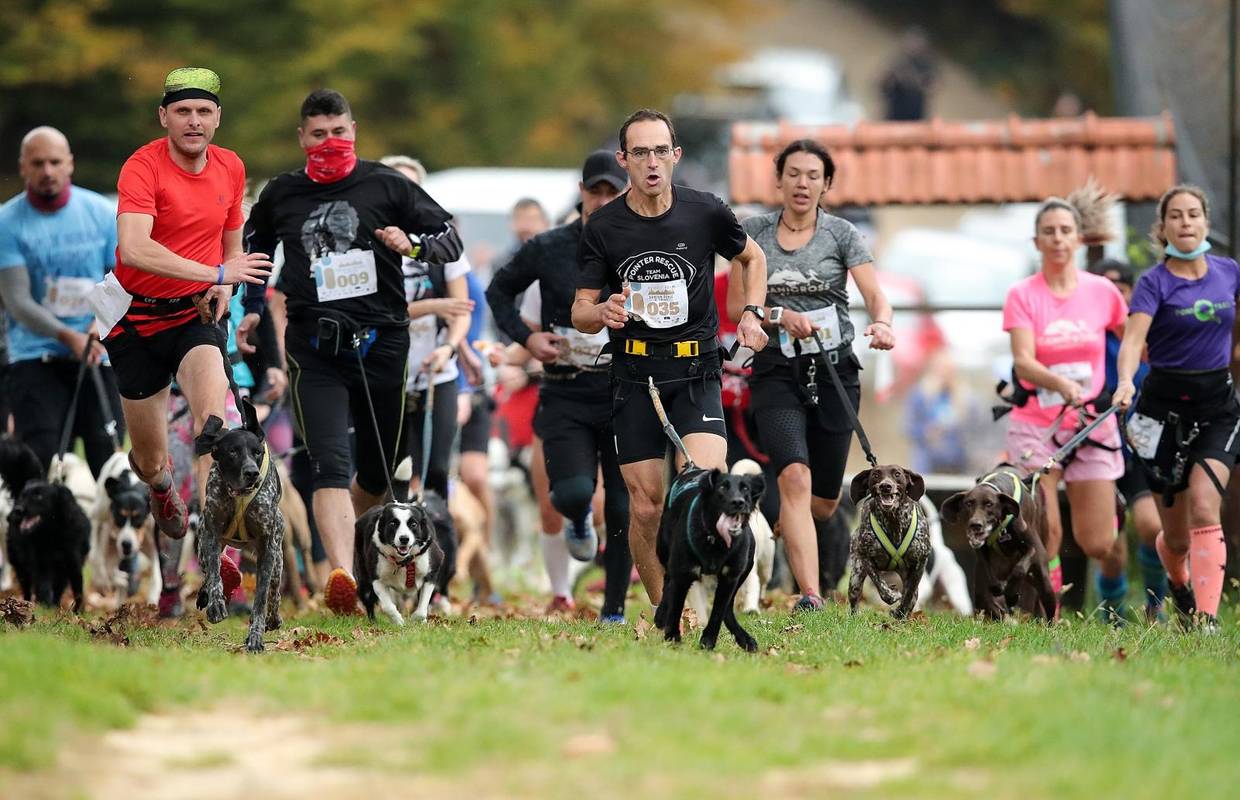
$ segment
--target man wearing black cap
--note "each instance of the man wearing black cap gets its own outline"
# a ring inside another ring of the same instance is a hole
[[[553,593],[553,607],[572,608],[568,580],[568,555],[586,562],[594,558],[599,543],[591,519],[591,504],[600,462],[603,469],[607,539],[605,554],[606,586],[601,618],[609,622],[624,622],[624,601],[631,569],[627,540],[628,496],[617,462],[611,425],[611,393],[607,372],[610,356],[600,354],[608,335],[585,335],[572,328],[571,310],[577,279],[577,254],[583,227],[593,213],[616,197],[627,185],[627,176],[607,150],[589,154],[582,171],[579,219],[531,238],[493,277],[486,296],[497,326],[544,364],[544,377],[533,427],[543,443],[552,503],[567,521],[563,533],[544,536],[544,555]],[[521,318],[516,305],[516,297],[537,281],[541,304],[541,319],[535,331]]]

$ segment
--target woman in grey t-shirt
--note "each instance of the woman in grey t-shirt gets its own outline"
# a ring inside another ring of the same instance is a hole
[[[892,310],[878,283],[873,260],[862,237],[850,222],[822,211],[819,204],[834,177],[835,165],[826,150],[816,141],[805,139],[792,142],[776,158],[776,175],[783,202],[781,210],[744,220],[743,228],[767,254],[767,323],[771,338],[767,347],[755,355],[751,383],[751,402],[762,450],[768,455],[777,474],[781,501],[779,519],[793,573],[803,593],[796,608],[810,611],[822,607],[815,520],[829,520],[837,506],[852,433],[851,425],[810,334],[817,329],[855,409],[860,408],[859,364],[851,348],[855,333],[848,314],[847,275],[851,272],[873,322],[864,330],[872,349],[891,350],[895,342],[891,326]],[[729,315],[738,318],[744,303],[739,292],[729,292]],[[730,290],[744,284],[735,274],[729,281]],[[810,382],[808,368],[818,360],[815,379]],[[810,400],[816,390],[817,405]]]

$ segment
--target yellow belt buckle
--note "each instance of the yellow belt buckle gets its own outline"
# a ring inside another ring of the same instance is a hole
[[[699,353],[700,343],[696,340],[682,341],[675,343],[675,357],[696,357]]]
[[[630,339],[626,339],[625,344],[625,351],[627,355],[647,356],[647,351],[646,342],[642,340]]]

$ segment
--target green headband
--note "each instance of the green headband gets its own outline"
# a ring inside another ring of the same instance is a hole
[[[200,67],[182,67],[168,73],[164,85],[164,94],[161,105],[165,106],[180,100],[200,98],[211,100],[218,105],[221,82],[219,76],[212,70]]]

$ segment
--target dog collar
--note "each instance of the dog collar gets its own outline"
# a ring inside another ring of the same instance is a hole
[[[407,558],[402,560],[398,560],[386,555],[385,556],[394,566],[405,569],[405,588],[410,589],[414,587],[416,583],[416,559],[427,552],[431,543],[429,539],[420,551],[410,554]]]
[[[232,518],[222,537],[224,539],[245,544],[250,539],[245,520],[246,513],[255,496],[264,483],[270,468],[270,460],[269,451],[265,441],[259,468],[259,476],[255,483],[253,488],[246,493],[237,497]]]
[[[890,568],[898,568],[903,564],[904,556],[913,540],[918,521],[917,505],[915,503],[909,525],[897,548],[887,535],[874,511],[870,511],[870,522],[882,546],[889,556]]]
[[[1015,476],[1007,473],[994,472],[988,475],[978,482],[978,485],[984,485],[1003,495],[1007,494],[994,483],[993,479],[1003,476],[1009,477],[1013,482],[1014,488],[1011,496],[1018,505],[1022,502],[1023,482]],[[987,542],[992,547],[997,547],[1001,537],[1016,516],[1012,514],[1008,514],[989,536]]]

